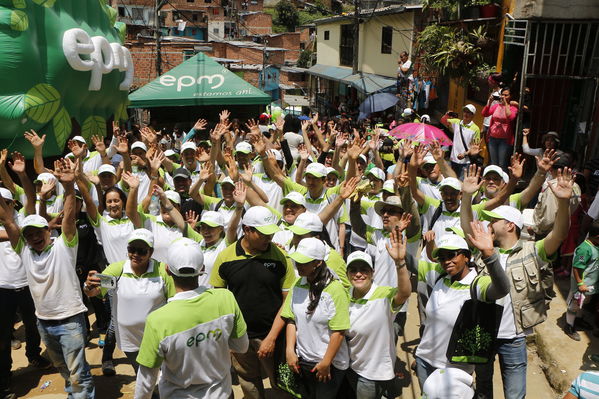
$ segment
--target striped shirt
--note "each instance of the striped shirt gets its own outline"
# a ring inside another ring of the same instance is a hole
[[[573,382],[569,391],[572,394],[579,399],[599,399],[599,372],[585,372],[579,375]]]

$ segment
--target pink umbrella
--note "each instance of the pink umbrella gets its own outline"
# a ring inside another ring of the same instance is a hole
[[[392,129],[388,134],[400,139],[407,139],[420,142],[425,144],[429,144],[436,140],[443,146],[447,146],[452,145],[452,142],[442,130],[434,126],[424,123],[406,123]]]

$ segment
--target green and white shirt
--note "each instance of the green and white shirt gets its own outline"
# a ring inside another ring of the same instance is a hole
[[[166,305],[151,313],[148,317],[137,361],[142,366],[149,368],[161,368],[162,373],[159,385],[161,397],[172,399],[203,398],[228,399],[232,391],[230,371],[231,363],[230,350],[245,352],[247,345],[246,324],[233,294],[227,289],[208,289],[200,287],[195,290],[178,293],[170,299]],[[152,392],[140,392],[136,389],[136,398],[149,398]],[[138,379],[143,378],[144,368],[140,368]]]
[[[27,278],[27,274],[20,257],[18,253],[16,253],[11,244],[9,240],[0,242],[0,288],[7,289],[17,289],[25,287],[28,285]],[[16,223],[20,226],[24,215],[13,210],[13,216]],[[0,224],[0,231],[5,231],[4,226]]]
[[[574,253],[572,266],[578,269],[582,276],[582,280],[589,289],[584,295],[592,295],[596,293],[599,276],[599,248],[593,244],[587,239],[576,248]],[[578,288],[574,275],[572,273],[570,291],[576,292]]]
[[[88,311],[83,302],[79,279],[76,273],[76,259],[78,243],[78,233],[69,242],[63,234],[55,239],[39,254],[28,246],[21,235],[14,250],[20,256],[26,271],[30,290],[36,309],[36,316],[43,320],[61,320]]]
[[[351,327],[346,334],[350,356],[350,367],[359,375],[370,380],[385,381],[393,379],[395,375],[394,368],[396,356],[395,333],[393,326],[394,318],[399,309],[393,306],[393,300],[397,292],[397,288],[379,286],[373,283],[367,294],[363,298],[357,299],[352,298],[353,288],[350,289],[350,301],[349,310]]]
[[[287,296],[280,316],[286,319],[294,320],[297,330],[296,352],[298,356],[309,362],[319,362],[323,359],[330,341],[331,332],[350,329],[349,306],[349,298],[348,293],[339,280],[334,280],[324,288],[317,306],[312,314],[306,314],[310,302],[309,291],[309,285],[305,277],[298,279]],[[332,363],[337,369],[344,370],[349,367],[349,353],[347,343],[344,339]]]
[[[152,257],[160,262],[167,262],[168,248],[173,241],[184,236],[183,234],[176,225],[168,226],[163,220],[161,216],[156,216],[139,211],[139,216],[141,217],[143,228],[151,231],[154,236],[154,251]]]
[[[101,273],[117,277],[117,287],[113,292],[113,303],[114,317],[116,321],[115,329],[117,344],[123,352],[134,352],[139,350],[147,317],[153,311],[166,304],[168,298],[174,296],[175,289],[172,277],[168,276],[164,264],[151,259],[146,272],[138,277],[133,271],[129,260],[111,264]],[[104,294],[107,290],[101,289]]]
[[[271,207],[275,209],[281,214],[283,207],[280,202],[283,198],[283,191],[281,187],[273,180],[269,178],[266,174],[254,174],[252,179],[254,184],[255,184],[262,189],[269,199],[268,204]]]
[[[438,246],[440,238],[446,234],[448,228],[456,227],[460,228],[460,205],[455,211],[448,211],[442,201],[425,195],[423,205],[418,209],[422,217],[422,231],[425,232],[432,230],[435,232],[435,240]],[[432,229],[430,227],[435,212],[439,207],[443,207],[440,215],[435,222]],[[421,259],[430,261],[427,256],[425,247],[423,249],[421,255]]]
[[[127,242],[130,235],[135,229],[131,220],[124,215],[119,219],[115,219],[107,215],[98,215],[98,219],[94,221],[88,216],[96,234],[97,239],[102,246],[107,260],[109,264],[125,260],[127,259]]]

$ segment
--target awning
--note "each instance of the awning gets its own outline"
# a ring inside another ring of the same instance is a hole
[[[303,96],[295,95],[288,95],[286,94],[283,99],[283,102],[287,103],[290,106],[309,106],[309,102],[308,99]]]
[[[129,95],[130,103],[130,108],[142,108],[171,106],[227,105],[249,105],[268,104],[272,101],[270,96],[250,84],[209,57],[202,53],[198,54],[162,75]]]
[[[364,73],[352,74],[352,69],[346,68],[317,64],[305,71],[309,74],[336,81],[349,85],[362,93],[369,94],[380,91],[387,91],[395,87],[396,83],[396,80],[392,78],[369,73]]]

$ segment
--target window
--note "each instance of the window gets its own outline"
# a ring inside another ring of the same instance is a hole
[[[195,0],[187,0],[187,3],[194,3]]]
[[[178,12],[174,11],[172,13],[172,20],[175,21],[180,18],[179,17],[179,16]]]
[[[132,15],[132,19],[135,20],[142,20],[144,19],[143,8],[133,8],[131,9]]]
[[[353,62],[353,52],[354,32],[354,28],[352,24],[341,25],[341,33],[339,54],[340,58],[340,65],[347,66],[352,66]]]
[[[198,15],[197,13],[193,13],[192,16],[192,20],[194,21],[198,21]]]
[[[390,26],[384,26],[382,28],[381,49],[381,53],[384,54],[391,54],[392,46],[393,28]]]
[[[217,8],[212,8],[212,14],[215,15],[219,15],[219,9]]]
[[[219,34],[219,28],[213,28],[213,33],[215,34]]]
[[[329,30],[325,30],[327,31],[324,31],[324,40],[329,40],[330,35],[330,31]]]
[[[121,17],[125,17],[125,7],[121,6],[119,6],[118,9],[118,15]]]

